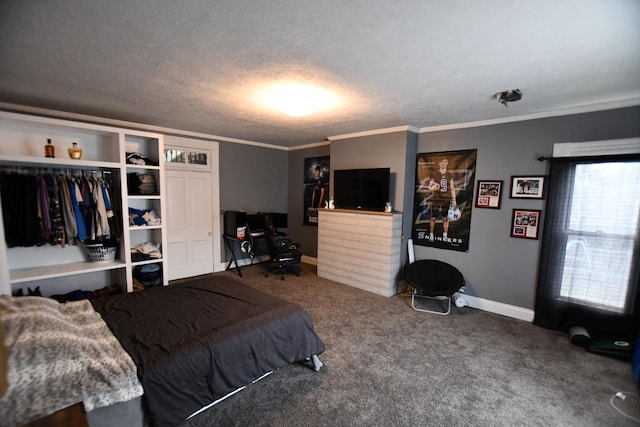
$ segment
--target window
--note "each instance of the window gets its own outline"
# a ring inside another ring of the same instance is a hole
[[[578,304],[592,304],[606,310],[622,312],[628,299],[628,284],[632,269],[634,250],[634,242],[638,228],[640,205],[640,164],[636,162],[607,162],[602,163],[576,164],[568,208],[568,226],[566,230],[566,241],[560,291],[560,297]]]
[[[209,166],[210,153],[206,150],[193,151],[193,150],[170,147],[166,147],[165,150],[165,164],[170,166],[181,165],[189,166],[193,165],[198,166]]]
[[[628,144],[607,142],[602,145],[609,149],[613,146],[629,145],[629,151],[617,151],[622,154],[595,153],[598,143],[570,144],[572,149],[587,150],[589,154],[572,152],[563,157],[558,157],[554,146],[554,157],[550,161],[545,221],[543,226],[535,308],[534,324],[547,328],[567,331],[573,326],[582,326],[591,333],[608,334],[615,332],[634,338],[640,321],[640,167],[640,140],[633,140]],[[569,157],[578,154],[582,157]]]

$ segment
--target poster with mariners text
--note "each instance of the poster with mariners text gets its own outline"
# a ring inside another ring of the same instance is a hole
[[[426,153],[417,154],[417,162],[415,184],[412,237],[414,245],[428,246],[436,248],[466,252],[469,248],[470,223],[473,200],[477,149],[468,150]]]

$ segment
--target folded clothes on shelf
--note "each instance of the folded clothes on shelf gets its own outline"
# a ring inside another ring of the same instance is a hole
[[[160,246],[152,243],[144,243],[131,248],[131,255],[132,261],[139,261],[153,259],[161,259],[162,255],[160,250]]]
[[[151,160],[147,157],[140,153],[134,152],[126,152],[126,160],[128,164],[145,165],[149,165],[158,166],[159,163]]]
[[[160,218],[155,210],[141,210],[133,208],[129,208],[129,225],[142,226],[155,226],[163,224]]]
[[[133,273],[134,289],[138,290],[150,287],[158,286],[162,286],[162,270],[160,265],[156,263],[133,267]]]
[[[129,194],[136,195],[158,195],[158,188],[156,179],[155,175],[151,173],[147,174],[131,172],[127,174],[127,182],[128,190]]]

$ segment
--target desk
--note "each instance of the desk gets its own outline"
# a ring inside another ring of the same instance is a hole
[[[240,239],[235,236],[231,236],[226,234],[223,235],[228,249],[231,256],[226,268],[227,271],[231,269],[232,264],[235,264],[235,268],[240,277],[243,277],[240,266],[237,259],[232,242],[238,242],[241,249],[243,244],[249,244],[248,248],[249,249],[243,252],[248,253],[251,259],[251,264],[253,264],[254,251],[255,247],[255,240],[265,238],[264,232],[252,232],[249,238]]]

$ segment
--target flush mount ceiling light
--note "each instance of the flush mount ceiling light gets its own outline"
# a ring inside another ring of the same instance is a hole
[[[509,90],[497,93],[493,96],[498,100],[498,102],[508,107],[507,103],[512,102],[519,101],[522,97],[522,91],[519,89],[512,89],[514,90]]]
[[[328,91],[320,88],[305,84],[295,82],[293,83],[280,83],[270,87],[264,91],[263,96],[264,101],[272,107],[277,109],[290,116],[297,117],[307,116],[317,111],[331,108],[338,103],[334,95]]]

